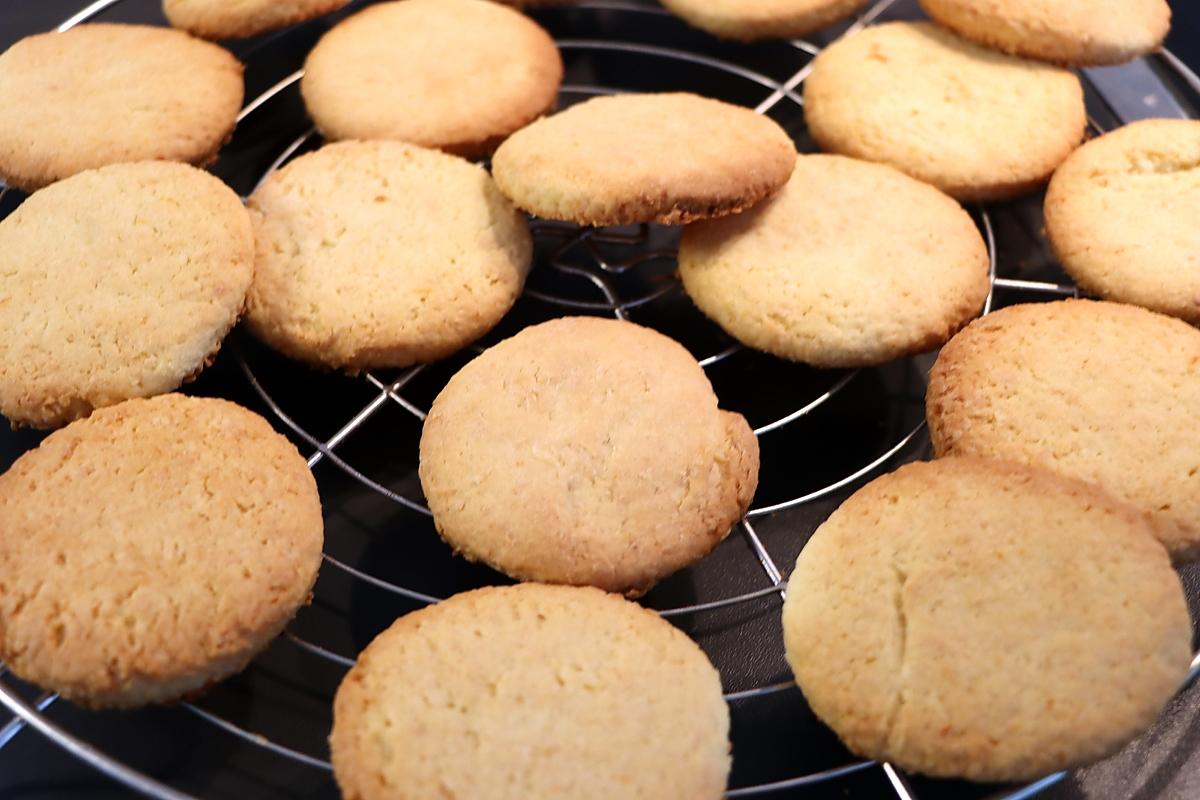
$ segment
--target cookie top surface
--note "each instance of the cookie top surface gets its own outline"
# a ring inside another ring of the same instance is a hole
[[[880,363],[938,346],[980,311],[989,290],[987,247],[969,215],[948,196],[887,166],[830,155],[801,155],[789,183],[779,194],[744,214],[687,225],[679,250],[679,269],[684,288],[704,313],[745,344],[786,358],[825,367],[848,367]]]
[[[253,334],[288,355],[311,363],[350,370],[426,362],[449,355],[485,333],[507,312],[519,294],[531,262],[532,244],[526,219],[502,195],[484,169],[456,157],[399,142],[341,142],[302,156],[268,178],[249,200],[256,241],[255,276],[249,293],[247,323]]]
[[[800,555],[790,581],[782,618],[787,656],[810,706],[856,753],[925,774],[988,781],[1028,780],[1105,757],[1148,727],[1182,682],[1190,661],[1191,624],[1180,581],[1143,517],[1088,486],[1028,468],[965,458],[907,465],[857,491],[819,528]]]
[[[987,201],[1014,197],[1040,186],[1082,140],[1087,122],[1080,79],[1067,70],[994,52],[967,42],[928,23],[895,22],[867,28],[826,48],[816,59],[804,87],[805,115],[809,130],[822,149],[867,160],[883,162],[934,185],[958,199]]]
[[[739,0],[664,0],[663,5],[690,24],[724,38],[745,41],[802,37],[854,13],[867,4],[866,0]]]
[[[439,532],[455,550],[521,579],[595,586],[636,595],[711,551],[746,510],[757,483],[758,444],[742,416],[719,410],[711,385],[694,358],[681,345],[656,332],[631,323],[597,318],[564,318],[530,327],[484,352],[454,376],[434,402],[424,425],[420,448],[420,480]]]
[[[230,402],[171,394],[111,406],[48,436],[39,447],[23,455],[0,480],[0,655],[16,675],[89,707],[130,707],[179,699],[237,671],[270,641],[308,598],[321,558],[323,521],[316,486],[301,455],[262,418]]]
[[[1051,182],[1045,202],[1046,231],[1057,257],[1074,280],[1090,293],[1113,300],[1135,304],[1200,324],[1200,121],[1158,119],[1133,123],[1085,144],[1061,165]]]
[[[690,800],[716,800],[723,795],[730,765],[728,735],[729,717],[717,672],[697,645],[655,613],[595,589],[529,584],[467,592],[401,618],[367,647],[336,693],[331,747],[335,776],[347,800],[379,800],[394,797],[398,785],[414,800],[456,797],[484,800],[534,800],[686,797]]]
[[[1022,56],[1078,66],[1090,66],[1121,63],[1155,50],[1161,45],[1170,27],[1171,11],[1165,0],[979,0],[921,0],[921,5],[931,17],[965,37],[984,45]]]
[[[163,11],[171,25],[207,39],[226,39],[247,37],[289,26],[339,9],[348,4],[349,0],[231,0],[163,0]]]
[[[1159,536],[1177,560],[1200,555],[1200,472],[1195,468],[1200,439],[1200,332],[1180,321],[1132,306],[1103,302],[1070,300],[1009,307],[972,323],[943,348],[932,371],[927,394],[927,414],[935,450],[940,455],[977,455],[1035,464],[1095,484],[1152,516]]]
[[[554,107],[563,67],[556,45],[544,30],[519,12],[485,0],[406,0],[372,5],[337,25],[320,40],[307,57],[301,89],[307,108],[322,133],[330,139],[397,139],[464,155],[486,154],[505,137]]]
[[[183,164],[153,161],[112,165],[80,173],[35,193],[0,224],[0,327],[0,411],[14,424],[53,427],[125,399],[171,391],[201,370],[217,350],[242,309],[253,268],[253,242],[249,219],[237,195],[212,175]]]
[[[600,96],[537,122],[511,136],[495,153],[492,172],[501,189],[520,207],[540,217],[597,226],[651,222],[674,224],[734,213],[749,208],[785,184],[795,163],[795,146],[777,123],[748,109],[685,93]]]
[[[38,34],[19,41],[0,56],[0,106],[6,110],[0,122],[0,179],[29,191],[85,170],[113,163],[155,159],[200,163],[211,160],[233,129],[243,97],[242,66],[228,51],[175,30],[158,27],[117,24],[84,24],[63,33]]]

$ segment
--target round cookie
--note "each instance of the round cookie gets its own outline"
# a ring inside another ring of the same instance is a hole
[[[830,155],[800,155],[790,181],[780,193],[744,214],[688,225],[679,248],[679,274],[686,291],[705,314],[745,345],[820,367],[847,367],[877,364],[938,347],[979,312],[990,288],[987,246],[968,214],[946,195],[889,167]]]
[[[720,410],[706,375],[683,346],[656,332],[625,321],[581,317],[558,319],[526,329],[486,351],[455,375],[432,404],[420,441],[420,481],[440,534],[458,552],[523,580],[589,585],[635,595],[710,552],[744,513],[757,486],[758,443],[742,416]]]
[[[861,488],[818,529],[799,556],[782,613],[786,655],[811,709],[857,754],[928,775],[986,781],[1026,781],[1103,758],[1149,727],[1185,678],[1191,657],[1191,625],[1181,584],[1144,518],[1092,487],[1029,468],[965,457],[908,465]]]
[[[0,224],[0,338],[0,411],[12,424],[51,428],[126,399],[169,392],[199,373],[211,361],[242,310],[253,267],[254,246],[249,218],[236,194],[212,175],[184,164],[150,161],[112,165],[81,173],[36,192]]]
[[[963,36],[985,46],[1022,56],[1078,66],[1092,66],[1122,63],[1158,49],[1170,28],[1171,12],[1166,0],[988,0],[921,0],[921,5],[932,18]]]
[[[308,600],[322,556],[323,523],[316,485],[297,450],[260,417],[227,401],[170,394],[146,400],[136,399],[102,410],[47,437],[37,449],[24,454],[0,480],[0,657],[16,675],[90,708],[129,708],[184,698],[242,669]]]
[[[690,24],[723,38],[745,41],[803,37],[852,14],[865,6],[869,0],[740,0],[663,0],[663,6]]]
[[[307,57],[301,90],[306,105],[319,130],[329,139],[397,139],[470,157],[490,152],[500,141],[553,107],[562,77],[562,61],[555,43],[543,29],[519,12],[485,0],[406,0],[376,4],[346,19],[324,35]]]
[[[256,241],[255,275],[248,297],[247,325],[254,335],[285,354],[310,363],[353,371],[378,367],[397,367],[444,358],[488,332],[510,308],[519,294],[531,262],[533,249],[527,221],[501,194],[483,168],[455,157],[400,142],[341,142],[300,157],[269,177],[249,200]]]
[[[1087,143],[1070,156],[1056,172],[1047,192],[1045,204],[1046,232],[1057,257],[1074,280],[1088,292],[1104,298],[1139,305],[1200,325],[1200,169],[1200,121],[1156,119],[1134,123]]]
[[[1132,306],[1096,301],[1069,300],[1009,307],[974,322],[945,346],[931,372],[927,395],[927,418],[937,455],[972,455],[1034,464],[1097,485],[1152,517],[1157,534],[1177,561],[1200,556],[1200,471],[1197,467],[1200,439],[1200,331],[1172,318]]]
[[[178,31],[158,27],[117,24],[85,24],[63,32],[26,37],[0,55],[0,141],[0,177],[9,184],[29,191],[90,168],[114,163],[159,159],[201,164],[211,161],[232,131],[243,97],[242,66],[228,51]]]
[[[986,50],[927,23],[894,22],[867,28],[826,48],[816,59],[804,90],[806,120],[811,134],[822,149],[862,159],[886,163],[935,186],[961,201],[992,201],[1015,197],[1039,187],[1082,140],[1087,122],[1080,79],[1067,70]]]
[[[207,39],[227,39],[248,37],[282,28],[320,16],[346,6],[350,0],[218,0],[163,0],[163,11],[171,25]]]
[[[599,96],[537,122],[511,136],[495,153],[492,172],[501,189],[520,207],[540,217],[598,226],[655,222],[675,224],[736,213],[754,205],[785,184],[795,164],[795,146],[777,123],[748,109],[685,93]]]
[[[652,611],[595,589],[529,584],[468,592],[400,618],[366,648],[337,691],[330,744],[335,775],[344,797],[356,800],[386,800],[401,786],[409,800],[438,800],[454,797],[476,800],[609,800],[619,798],[717,800],[723,796],[729,770],[729,716],[717,672],[697,645]]]

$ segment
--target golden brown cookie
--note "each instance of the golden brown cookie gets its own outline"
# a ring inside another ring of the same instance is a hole
[[[137,399],[104,409],[53,434],[19,459],[0,479],[0,655],[16,675],[90,708],[128,708],[180,699],[241,670],[307,601],[321,560],[323,525],[316,485],[297,449],[260,417],[227,401],[170,394],[147,400]]]
[[[347,800],[381,800],[397,797],[396,786],[411,800],[441,800],[452,797],[476,800],[611,800],[615,798],[717,800],[723,796],[729,770],[728,713],[717,672],[697,645],[653,612],[597,589],[526,584],[468,592],[400,618],[366,648],[339,688],[335,699],[331,751],[336,780]]]
[[[531,327],[486,351],[455,375],[436,399],[425,422],[420,447],[420,480],[439,532],[454,549],[520,579],[595,586],[636,595],[712,551],[746,510],[757,484],[758,446],[742,416],[720,410],[707,376],[683,347],[655,331],[624,321],[581,317],[559,319]]]
[[[867,0],[663,0],[663,5],[690,24],[724,38],[745,41],[800,37],[805,36],[852,14],[867,4]]]
[[[163,0],[163,11],[171,25],[207,39],[227,39],[248,37],[296,24],[339,9],[347,5],[350,0]]]
[[[1101,759],[1147,729],[1184,679],[1190,662],[1191,626],[1182,586],[1144,517],[1090,486],[1030,468],[968,458],[909,464],[857,491],[817,531],[801,553],[790,581],[782,618],[787,656],[811,708],[855,753],[929,775],[987,781],[1027,780]]]

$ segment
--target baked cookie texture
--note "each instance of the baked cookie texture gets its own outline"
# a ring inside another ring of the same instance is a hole
[[[508,135],[550,110],[555,104],[563,69],[560,54],[550,35],[523,14],[487,0],[406,0],[372,5],[340,23],[323,36],[307,57],[301,90],[306,106],[320,131],[329,139],[396,139],[471,157],[488,153]]]
[[[94,23],[77,26],[64,33],[41,34],[24,38],[0,55],[0,108],[6,109],[0,121],[0,178],[12,186],[31,191],[82,171],[114,163],[156,159],[202,164],[212,161],[233,130],[243,97],[242,66],[228,51],[175,30],[151,26]]]
[[[698,560],[717,545],[746,510],[757,485],[758,445],[743,417],[718,409],[716,396],[697,361],[676,341],[630,322],[582,317],[560,319],[530,327],[484,352],[454,376],[433,403],[422,430],[419,477],[440,535],[458,552],[522,580],[591,585],[632,595],[642,594],[662,578]]]
[[[350,0],[163,0],[163,11],[171,25],[206,39],[231,39],[248,37],[293,25],[339,9],[347,5]]]
[[[456,797],[483,800],[609,800],[613,798],[716,800],[723,796],[730,765],[728,734],[729,716],[717,672],[697,645],[652,611],[596,589],[528,584],[471,591],[400,618],[366,648],[337,691],[330,742],[335,776],[346,800],[379,800],[396,797],[396,786],[414,800]]]
[[[1137,122],[1090,141],[1070,156],[1057,170],[1048,189],[1045,204],[1046,232],[1055,253],[1065,270],[1086,292],[1111,300],[1135,304],[1200,325],[1200,121],[1159,119]]]
[[[744,344],[785,358],[823,367],[850,367],[877,364],[937,347],[980,312],[990,287],[987,247],[969,215],[950,197],[889,167],[832,155],[801,155],[787,185],[778,194],[743,214],[690,224],[685,229],[679,251],[679,273],[686,292],[706,315]]]
[[[14,426],[55,427],[125,399],[170,392],[200,372],[214,357],[241,312],[252,276],[254,246],[249,218],[238,196],[216,177],[185,164],[151,161],[113,165],[85,171],[32,194],[0,226],[0,361],[0,410]]]
[[[823,150],[888,164],[937,187],[961,201],[994,201],[1016,197],[1044,185],[1058,165],[1082,142],[1087,122],[1080,80],[1068,70],[987,50],[928,23],[895,22],[869,27],[824,49],[817,57],[804,88],[805,116],[811,134]]]
[[[540,217],[598,226],[653,222],[675,224],[736,213],[749,208],[784,186],[797,158],[793,142],[777,123],[748,109],[687,93],[599,96],[519,130],[495,152],[492,172],[500,188],[516,205]]]
[[[783,622],[787,658],[811,707],[855,753],[929,775],[987,781],[1029,780],[1103,758],[1146,729],[1183,681],[1190,662],[1191,625],[1182,588],[1166,554],[1142,516],[1093,487],[1030,468],[966,458],[909,464],[854,493],[817,531],[801,553],[789,582]]]
[[[1178,320],[1132,306],[1098,301],[1069,300],[1009,307],[977,320],[945,345],[931,373],[927,393],[927,415],[935,452],[940,456],[974,455],[1032,464],[1094,484],[1151,517],[1158,536],[1177,561],[1200,556],[1200,431],[1194,422],[1200,415],[1200,332]]]
[[[323,525],[316,485],[298,451],[262,418],[230,402],[172,395],[121,402],[50,435],[39,447],[23,455],[0,479],[0,656],[17,676],[89,708],[128,708],[180,699],[241,670],[282,628],[309,596],[321,559]]]
[[[961,0],[921,0],[921,5],[932,18],[964,37],[983,45],[1021,56],[1076,66],[1096,66],[1122,63],[1156,50],[1160,47],[1170,28],[1171,10],[1165,0]]]
[[[867,4],[867,0],[747,0],[663,0],[663,6],[690,24],[723,38],[744,41],[802,37],[853,14]]]
[[[247,326],[254,335],[284,354],[313,364],[352,371],[427,362],[452,354],[490,330],[516,301],[531,263],[532,243],[526,218],[512,207],[483,168],[452,156],[399,142],[337,142],[300,157],[269,177],[248,200],[256,241],[255,276],[248,295]]]

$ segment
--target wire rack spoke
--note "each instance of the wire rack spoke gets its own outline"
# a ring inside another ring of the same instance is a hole
[[[787,415],[768,424],[757,428],[753,431],[756,436],[761,436],[784,427],[797,420],[811,413],[825,404],[846,387],[862,371],[857,369],[849,372],[837,380],[831,388],[812,401]]]
[[[797,689],[795,681],[787,681],[730,693],[724,695],[726,701],[731,703],[775,695],[780,693]]]
[[[876,762],[870,761],[861,761],[844,766],[785,780],[728,790],[725,797],[730,798],[751,797],[789,790],[826,782],[847,776],[870,769],[876,766]]]
[[[346,657],[304,639],[291,631],[284,631],[285,639],[304,650],[336,664],[348,668],[355,664],[355,659]]]
[[[227,720],[190,703],[184,702],[181,706],[205,721],[251,744],[289,759],[321,770],[332,771],[332,767],[329,761],[311,756],[273,741],[262,735],[250,732]]]
[[[19,716],[14,716],[0,731],[0,750],[8,744],[23,730],[28,726],[25,719]],[[58,695],[54,693],[44,693],[35,700],[33,707],[37,712],[44,712],[58,699]]]

